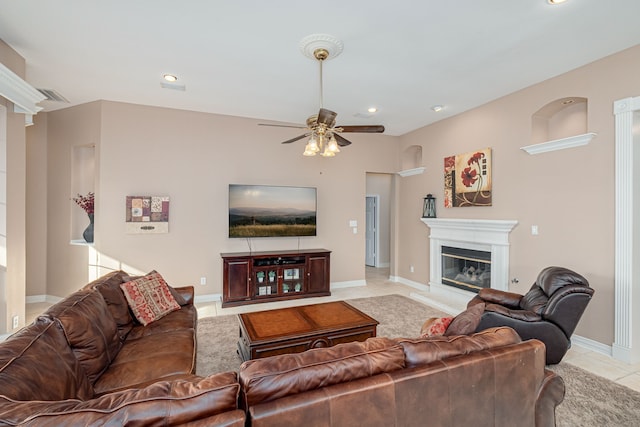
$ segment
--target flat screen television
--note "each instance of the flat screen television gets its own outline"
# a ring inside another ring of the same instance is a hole
[[[317,189],[313,187],[251,185],[229,184],[229,238],[316,236]]]

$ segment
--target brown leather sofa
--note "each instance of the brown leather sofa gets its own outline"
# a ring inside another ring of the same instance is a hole
[[[424,426],[537,426],[555,426],[555,407],[563,400],[565,388],[562,378],[545,369],[545,349],[543,343],[536,340],[522,341],[513,328],[492,328],[470,336],[435,337],[416,339],[372,338],[363,343],[348,343],[333,347],[245,362],[240,368],[241,404],[247,411],[249,425],[253,427],[288,426],[320,427],[333,426],[401,427]]]
[[[0,343],[0,425],[55,426],[255,426],[398,426],[551,426],[555,425],[555,408],[564,398],[564,382],[544,366],[544,345],[536,340],[523,342],[513,329],[504,327],[491,329],[469,336],[437,337],[414,339],[373,338],[365,342],[346,343],[334,347],[246,362],[241,366],[239,375],[233,371],[204,377],[195,376],[197,314],[193,305],[193,287],[175,288],[182,302],[180,309],[144,327],[134,322],[119,286],[127,276],[122,272],[115,272],[99,279],[50,308],[33,323]]]
[[[14,334],[0,345],[0,425],[57,426],[124,426],[128,425],[161,426],[245,426],[245,412],[238,409],[239,384],[235,372],[217,374],[204,378],[195,375],[197,313],[193,304],[194,288],[188,287],[174,289],[182,303],[180,309],[144,327],[134,320],[119,286],[126,278],[126,273],[119,271],[106,275],[51,307],[33,323]]]

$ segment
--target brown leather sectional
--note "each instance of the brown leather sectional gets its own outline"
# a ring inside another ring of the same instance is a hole
[[[195,375],[197,311],[193,305],[194,288],[188,287],[174,289],[182,298],[181,308],[145,327],[134,321],[119,286],[127,275],[118,271],[106,275],[51,307],[33,323],[14,334],[0,345],[0,425],[55,426],[123,426],[127,425],[190,426],[245,426],[245,413],[237,407],[239,386],[235,372],[217,374],[205,378]]]
[[[245,362],[240,369],[241,404],[247,411],[251,427],[281,426],[365,426],[369,427],[480,426],[555,426],[555,408],[563,400],[565,388],[562,378],[545,369],[545,349],[543,343],[536,340],[522,341],[512,328],[492,328],[470,336],[434,337],[422,339],[402,339],[372,338],[363,343],[351,343],[329,348]]]
[[[0,344],[0,425],[61,426],[126,426],[375,426],[555,426],[555,408],[564,398],[563,380],[545,368],[545,345],[536,340],[522,341],[512,328],[492,328],[470,336],[436,337],[420,339],[373,338],[366,341],[246,362],[239,371],[215,374],[205,378],[195,375],[197,313],[193,305],[193,287],[175,288],[182,300],[181,309],[145,327],[133,321],[119,286],[126,277],[124,272],[115,272],[97,280],[52,307],[35,321]]]

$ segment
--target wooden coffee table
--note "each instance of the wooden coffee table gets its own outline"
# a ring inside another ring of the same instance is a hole
[[[341,343],[356,341],[363,341],[368,338],[376,336],[376,328],[379,322],[343,301],[333,302],[239,314],[240,327],[238,345],[238,353],[243,361],[282,354],[300,352],[314,348],[328,347]]]

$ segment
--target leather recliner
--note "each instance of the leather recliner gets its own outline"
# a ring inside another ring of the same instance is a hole
[[[480,303],[485,303],[485,310],[476,331],[499,326],[508,326],[516,330],[523,340],[540,339],[546,346],[546,364],[558,364],[571,346],[570,338],[594,293],[587,280],[579,274],[565,268],[552,266],[542,270],[528,292],[524,295],[494,289],[484,288],[468,303],[467,307]]]

